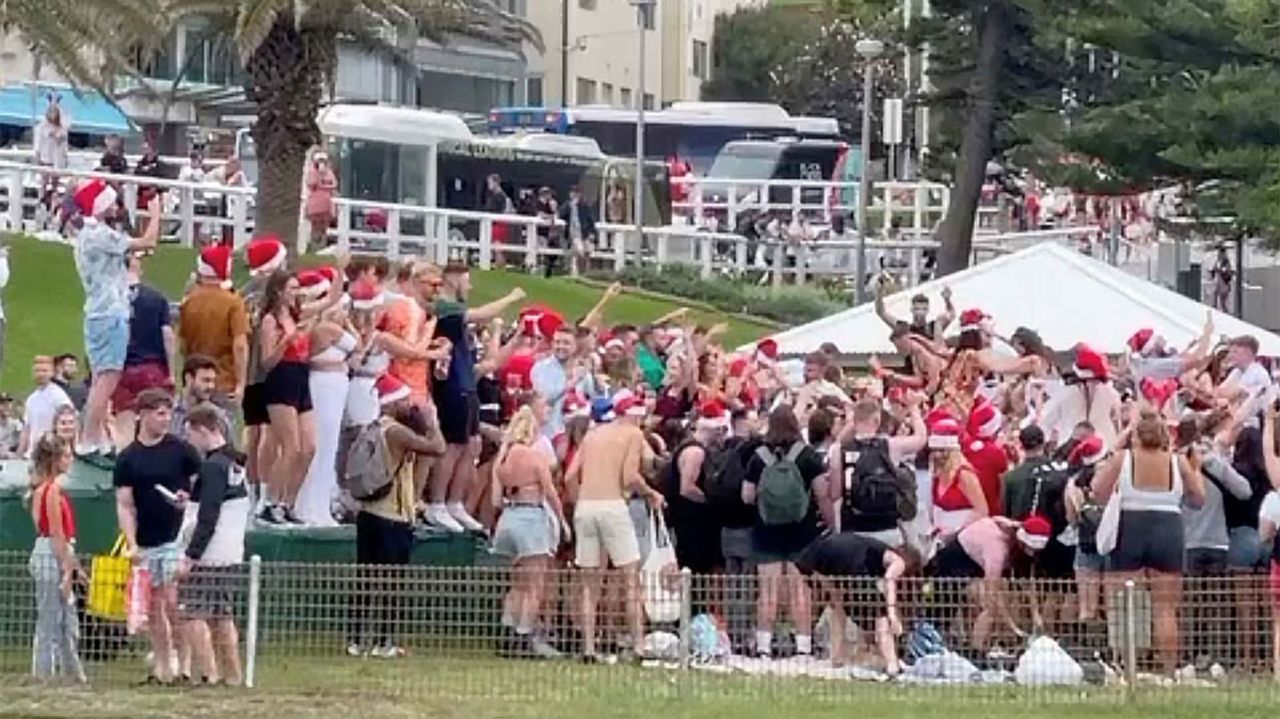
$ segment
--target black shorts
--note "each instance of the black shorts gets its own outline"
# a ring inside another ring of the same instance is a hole
[[[976,579],[984,576],[984,570],[977,562],[970,557],[957,538],[953,538],[940,548],[930,562],[927,573],[931,576],[941,579]]]
[[[1010,574],[1015,578],[1036,578],[1042,580],[1075,580],[1075,556],[1076,548],[1063,545],[1055,538],[1050,540],[1043,550],[1037,553],[1031,562],[1014,562]]]
[[[266,407],[275,406],[285,406],[293,408],[300,414],[312,411],[313,407],[310,391],[310,369],[308,364],[297,362],[280,362],[268,373],[262,385],[263,401]]]
[[[179,615],[186,619],[225,619],[234,617],[238,590],[247,586],[247,578],[238,566],[203,566],[197,565],[192,568],[190,573],[178,586],[178,605]]]
[[[262,382],[246,386],[242,403],[245,425],[249,427],[261,426],[269,423],[269,416],[265,400],[264,391]]]
[[[479,432],[479,404],[477,396],[473,393],[451,396],[439,395],[435,398],[440,430],[446,443],[454,445],[467,445]]]
[[[1183,520],[1180,514],[1171,512],[1137,511],[1126,510],[1121,513],[1117,543],[1115,548],[1108,556],[1108,570],[1122,572],[1132,572],[1145,569],[1165,573],[1182,573],[1184,566],[1184,543]]]

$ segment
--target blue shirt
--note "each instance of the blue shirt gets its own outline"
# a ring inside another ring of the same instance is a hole
[[[530,378],[534,390],[547,400],[550,411],[543,433],[549,437],[554,437],[564,429],[563,405],[566,394],[571,389],[568,385],[568,374],[563,363],[554,356],[547,356],[537,361],[531,369]],[[595,394],[592,378],[587,374],[579,383],[576,388],[590,398]]]
[[[75,263],[85,291],[84,313],[86,318],[128,318],[130,314],[130,304],[127,267],[127,253],[131,242],[128,236],[93,218],[86,218],[84,226],[78,233],[75,251]]]

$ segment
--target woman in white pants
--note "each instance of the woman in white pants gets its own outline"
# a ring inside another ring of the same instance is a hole
[[[313,330],[309,381],[316,427],[316,450],[294,506],[295,515],[308,526],[319,527],[338,526],[333,514],[333,505],[337,495],[337,457],[350,380],[349,360],[358,348],[358,341],[354,333],[346,328],[346,311],[336,308],[333,314]]]

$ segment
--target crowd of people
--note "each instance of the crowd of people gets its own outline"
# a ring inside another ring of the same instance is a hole
[[[40,358],[18,449],[33,460],[33,515],[40,538],[33,554],[40,619],[37,632],[38,673],[54,665],[76,674],[64,593],[78,572],[71,507],[58,487],[74,453],[113,466],[119,521],[128,553],[150,571],[153,678],[163,684],[189,673],[206,681],[238,681],[232,593],[249,523],[302,528],[354,523],[360,564],[408,565],[417,528],[486,537],[515,567],[501,613],[503,654],[550,657],[571,651],[595,662],[612,646],[638,656],[646,629],[641,568],[662,539],[651,527],[670,527],[677,565],[696,576],[699,610],[720,615],[734,651],[769,657],[783,651],[775,630],[783,614],[789,619],[788,653],[813,655],[816,614],[830,610],[832,662],[845,661],[845,614],[872,638],[881,670],[897,674],[906,614],[903,579],[921,575],[966,586],[936,617],[967,648],[979,653],[1031,632],[1066,636],[1107,621],[1109,588],[1136,578],[1150,591],[1156,666],[1168,673],[1206,649],[1180,628],[1195,608],[1181,596],[1184,577],[1255,574],[1280,557],[1274,541],[1280,517],[1275,391],[1254,337],[1217,338],[1210,316],[1197,343],[1178,350],[1149,328],[1136,330],[1118,363],[1086,344],[1051,350],[1030,327],[1003,338],[980,308],[931,314],[929,298],[917,296],[907,319],[878,308],[904,364],[892,368],[873,356],[869,373],[846,375],[839,348],[827,345],[791,366],[770,338],[743,352],[721,346],[725,326],[700,327],[679,310],[641,326],[603,322],[616,285],[584,316],[570,319],[514,290],[496,301],[473,307],[467,265],[341,257],[333,267],[291,270],[279,239],[258,237],[243,250],[251,279],[237,291],[231,285],[234,252],[221,244],[204,249],[174,324],[166,301],[142,282],[142,258],[156,241],[155,220],[135,239],[119,230],[114,190],[94,180],[74,192],[81,215],[75,258],[85,289],[85,345],[92,378],[80,417],[64,387],[67,359]],[[352,605],[348,652],[386,658],[402,655],[398,590],[379,579]],[[1255,629],[1269,608],[1244,586],[1231,598],[1240,639],[1220,661],[1263,662]],[[571,602],[553,602],[555,569],[575,569]],[[1024,604],[1008,578],[1043,579]],[[879,579],[874,592],[851,594],[844,579]],[[714,578],[754,577],[748,590]],[[599,620],[607,610],[624,617],[617,627]],[[549,630],[573,625],[576,640]]]

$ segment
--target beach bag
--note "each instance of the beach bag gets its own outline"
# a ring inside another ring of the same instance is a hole
[[[800,523],[808,516],[811,502],[810,493],[796,461],[805,446],[797,441],[781,459],[777,457],[766,447],[757,448],[757,455],[766,463],[759,480],[756,503],[762,523],[773,526]]]
[[[144,566],[135,566],[131,571],[125,594],[126,608],[126,627],[129,634],[133,635],[145,631],[147,626],[152,587],[149,569]]]
[[[350,448],[339,484],[341,489],[359,501],[376,501],[388,495],[394,483],[394,474],[387,461],[387,450],[385,438],[385,429],[380,422],[375,421],[362,429],[356,437]]]
[[[109,554],[96,556],[91,561],[90,579],[86,603],[86,612],[92,616],[109,621],[123,622],[127,619],[126,589],[131,575],[131,562],[124,554],[126,543],[125,537],[121,533]]]
[[[1117,479],[1116,484],[1103,511],[1097,527],[1095,542],[1098,554],[1104,556],[1110,554],[1115,548],[1118,542],[1119,528],[1121,516],[1121,497],[1124,479],[1124,472],[1131,471],[1132,455],[1127,455],[1121,477]]]
[[[652,547],[641,568],[644,612],[650,621],[656,623],[674,623],[679,621],[681,613],[681,598],[679,570],[674,547],[661,513],[650,514],[649,525]]]

